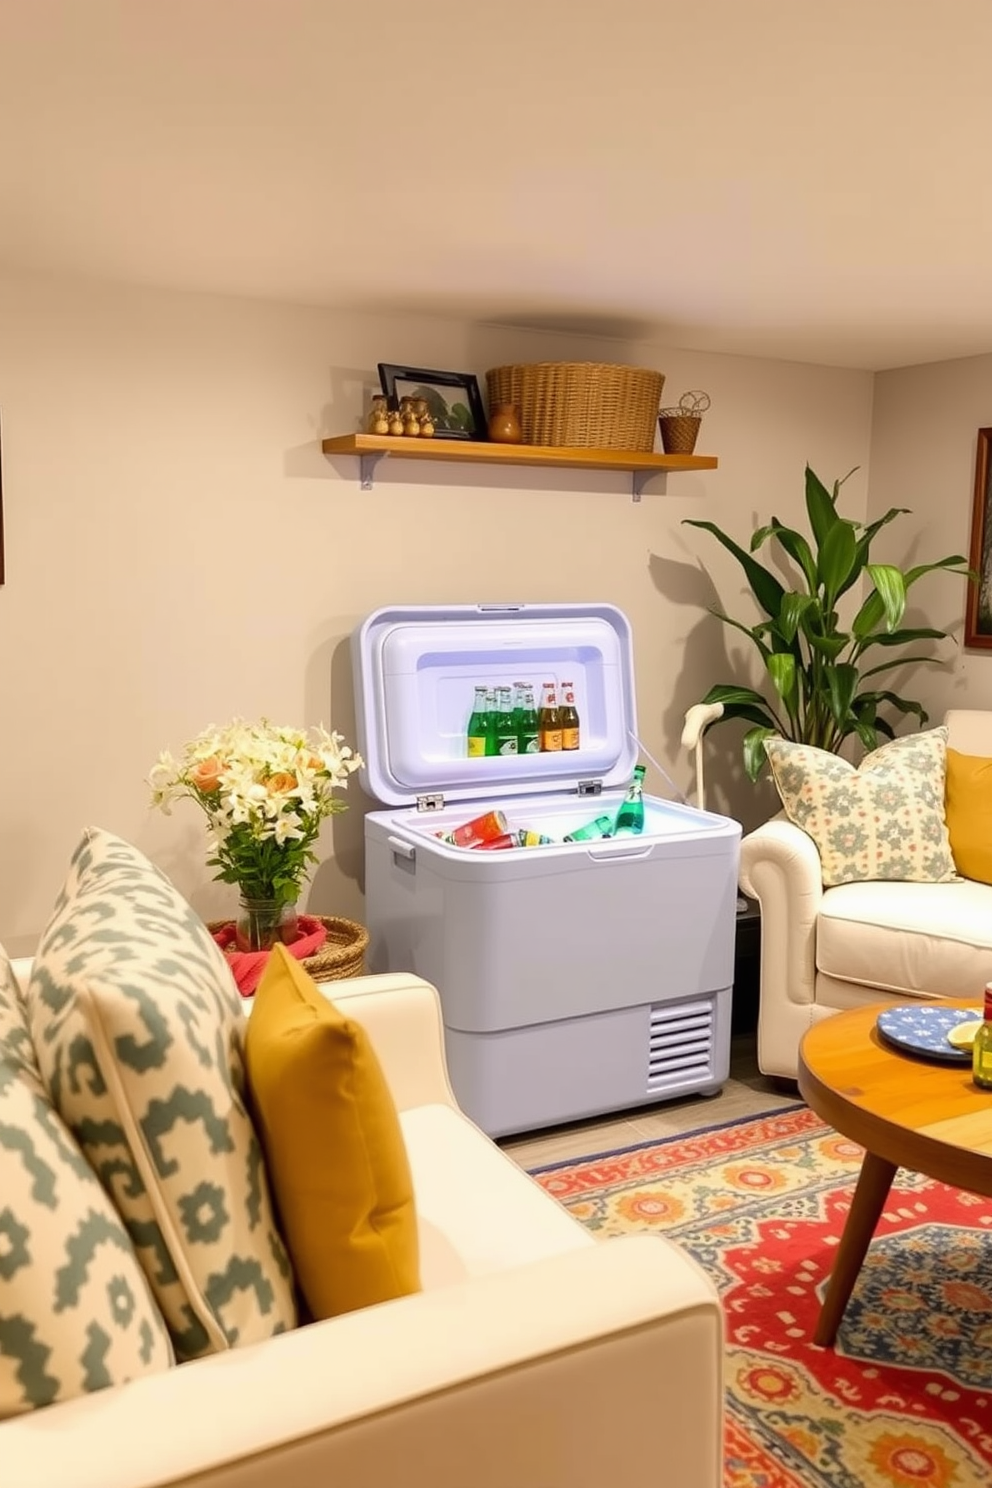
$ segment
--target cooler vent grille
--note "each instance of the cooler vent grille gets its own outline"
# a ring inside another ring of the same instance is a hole
[[[712,1001],[655,1004],[650,1011],[648,1076],[647,1091],[651,1093],[711,1075],[713,1066],[714,1008]]]

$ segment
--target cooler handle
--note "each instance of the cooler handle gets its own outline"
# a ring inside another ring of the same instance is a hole
[[[402,858],[408,861],[415,861],[416,855],[416,850],[414,846],[390,834],[387,838],[387,842],[396,857]]]
[[[592,860],[605,862],[619,860],[628,860],[650,856],[653,849],[653,843],[643,845],[639,843],[626,850],[619,850],[612,844],[616,839],[611,839],[611,846],[597,851],[591,847],[587,849],[587,854]]]

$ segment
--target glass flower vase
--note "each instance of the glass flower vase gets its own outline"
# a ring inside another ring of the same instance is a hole
[[[237,950],[243,952],[269,950],[278,940],[289,945],[298,938],[297,909],[295,903],[280,903],[277,899],[255,898],[242,895],[235,927],[235,945]]]

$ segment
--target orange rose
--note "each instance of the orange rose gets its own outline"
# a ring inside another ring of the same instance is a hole
[[[308,760],[307,767],[312,771],[317,772],[325,770],[325,766],[322,758],[315,755],[311,754]]]
[[[268,778],[267,784],[270,792],[274,794],[283,793],[294,788],[298,784],[295,774],[284,772],[278,772]]]
[[[224,768],[222,761],[215,756],[211,756],[193,766],[190,772],[190,780],[192,785],[201,792],[207,794],[215,792],[219,787],[221,774]]]

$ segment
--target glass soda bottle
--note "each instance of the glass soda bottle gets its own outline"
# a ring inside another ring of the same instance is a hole
[[[497,720],[497,751],[500,756],[516,755],[518,751],[517,727],[514,721],[511,699],[511,690],[509,686],[502,686],[497,689],[498,697]]]
[[[539,716],[540,751],[545,752],[555,752],[562,750],[562,735],[560,713],[557,702],[555,686],[554,682],[544,682],[542,689],[542,701]]]
[[[540,730],[533,685],[523,684],[523,696],[518,725],[518,754],[535,754],[540,752]]]
[[[612,836],[614,828],[614,818],[607,815],[602,815],[571,833],[564,836],[563,841],[568,842],[579,842],[600,839]]]
[[[973,1077],[975,1084],[984,1089],[992,1090],[992,982],[986,985],[984,997],[984,1021],[976,1033],[973,1046]]]
[[[562,750],[578,750],[580,743],[580,720],[575,704],[575,700],[573,683],[569,681],[562,681],[563,702],[560,711],[560,718],[562,733]]]
[[[475,688],[474,704],[467,728],[467,753],[469,758],[485,757],[487,738],[487,722],[486,687],[478,684]]]
[[[486,744],[485,755],[494,756],[499,753],[498,744],[498,714],[495,688],[486,688]]]
[[[614,829],[614,836],[637,835],[643,832],[645,821],[645,811],[643,799],[643,782],[647,767],[639,764],[635,767],[632,781],[628,789],[627,794],[617,813]]]

